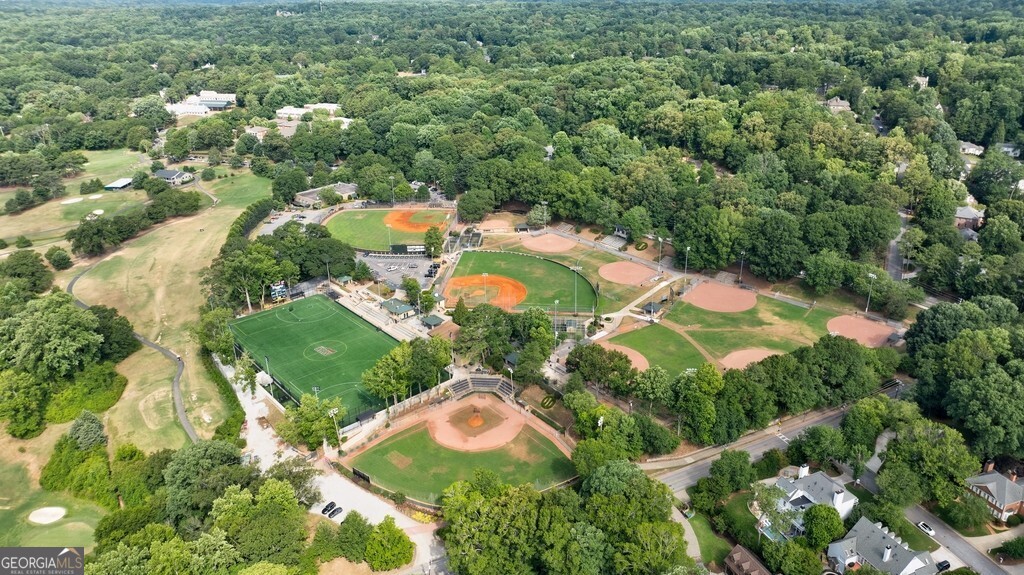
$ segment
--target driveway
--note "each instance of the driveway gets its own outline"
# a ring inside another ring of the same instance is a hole
[[[981,575],[1004,575],[1009,572],[1003,569],[942,521],[931,513],[919,506],[914,506],[905,509],[905,517],[914,524],[924,521],[937,532],[933,539],[943,547],[932,554],[938,562],[942,558],[950,560],[953,567],[958,567],[954,560],[958,557],[962,562]]]

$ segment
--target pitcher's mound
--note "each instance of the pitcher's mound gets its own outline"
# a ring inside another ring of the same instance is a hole
[[[650,367],[648,360],[638,351],[628,347],[616,344],[609,343],[605,341],[600,341],[599,345],[607,349],[624,353],[631,361],[634,367],[640,371],[644,371]]]
[[[66,509],[62,507],[45,507],[34,510],[28,517],[28,520],[32,523],[43,525],[53,523],[63,518],[66,513]]]
[[[768,357],[781,354],[783,352],[761,348],[748,348],[731,352],[720,361],[723,368],[730,369],[742,369],[753,363],[760,361]]]
[[[546,253],[559,253],[571,250],[577,244],[571,240],[554,234],[548,233],[538,236],[534,236],[528,237],[522,240],[522,245],[527,249],[534,251]]]
[[[699,284],[682,298],[697,307],[711,311],[720,312],[740,312],[753,308],[756,304],[756,296],[755,292],[721,284],[708,282]]]
[[[860,316],[844,315],[829,320],[827,327],[830,332],[853,339],[865,346],[874,348],[883,346],[894,330],[883,323],[874,321]]]
[[[617,284],[638,286],[652,279],[657,273],[646,266],[632,262],[621,261],[602,265],[598,271],[600,276],[604,279]]]

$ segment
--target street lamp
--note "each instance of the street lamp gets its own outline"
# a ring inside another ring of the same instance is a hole
[[[574,278],[574,316],[578,316],[577,305],[577,281],[580,274],[581,268],[579,265],[579,263],[583,256],[580,256],[576,261],[572,269],[575,273]]]
[[[873,281],[877,278],[876,274],[872,273],[867,274],[870,279],[869,288],[869,292],[865,309],[865,313],[867,314],[869,309],[872,292],[873,286]]]
[[[688,255],[691,248],[690,246],[686,246],[685,250],[684,265],[684,279],[686,278],[688,269]]]
[[[389,176],[389,177],[391,185],[392,205],[393,208],[395,204],[394,180],[395,179],[393,175]]]
[[[332,418],[337,436],[341,435],[339,433],[336,417],[338,412],[338,408],[332,408],[328,411],[328,415]],[[340,436],[339,438],[340,441]]]
[[[741,249],[741,264],[739,276],[739,282],[742,286],[742,276],[744,263],[745,251]]]
[[[659,245],[658,271],[659,275],[662,273],[662,269],[663,247],[664,240],[662,237],[658,237]]]
[[[512,367],[508,368],[508,369],[510,376],[510,381],[512,385],[513,391],[514,389],[514,371]]]

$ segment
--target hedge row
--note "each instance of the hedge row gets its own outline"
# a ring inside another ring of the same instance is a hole
[[[201,361],[211,379],[215,382],[221,397],[228,409],[228,414],[224,421],[215,429],[213,439],[225,440],[233,443],[238,440],[245,417],[245,412],[235,392],[230,383],[219,370],[208,353],[201,353]]]
[[[265,198],[250,205],[238,216],[229,229],[228,238],[237,237],[247,237],[256,227],[261,221],[270,215],[276,205],[276,201],[272,198]]]

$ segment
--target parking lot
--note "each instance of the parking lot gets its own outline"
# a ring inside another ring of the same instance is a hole
[[[394,289],[400,287],[403,277],[412,277],[419,281],[422,289],[426,289],[432,283],[435,278],[425,277],[432,263],[430,259],[422,256],[390,255],[366,255],[358,254],[357,259],[366,262],[376,277],[382,279],[386,285]]]
[[[278,211],[273,212],[267,220],[265,220],[259,230],[258,235],[268,235],[272,234],[274,230],[290,221],[295,221],[300,224],[310,223],[319,224],[337,209],[333,207],[315,210],[299,210],[282,212]]]

